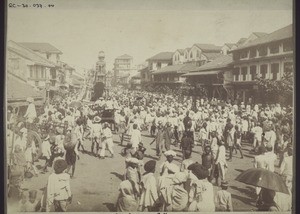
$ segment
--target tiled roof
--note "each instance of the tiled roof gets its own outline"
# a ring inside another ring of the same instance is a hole
[[[221,46],[217,46],[213,44],[203,44],[195,43],[197,44],[193,44],[202,50],[203,52],[207,52],[214,51],[214,52],[221,51],[222,46],[221,48]]]
[[[48,43],[37,43],[25,42],[21,42],[23,43],[19,43],[19,44],[28,48],[34,51],[37,51],[43,53],[55,53],[62,54],[62,52],[58,49],[52,45]]]
[[[157,54],[146,60],[172,60],[173,56],[173,52],[161,52]]]
[[[7,73],[7,79],[6,77],[7,83],[6,81],[7,91],[7,100],[10,101],[26,101],[27,97],[33,97],[34,99],[39,98],[43,98],[42,92],[37,91],[30,85],[24,81],[19,79],[19,78],[10,73]]]
[[[224,54],[218,53],[201,53],[206,56],[208,60],[213,60],[223,55]]]
[[[232,57],[232,55],[222,55],[214,60],[205,64],[194,70],[191,71],[204,71],[218,69],[227,67],[233,62]]]
[[[48,67],[55,67],[56,65],[56,64],[48,60],[37,54],[33,51],[30,49],[18,44],[18,43],[15,42],[10,40],[7,44],[8,51],[11,51],[16,54],[33,62],[38,65],[42,65]]]
[[[133,57],[127,54],[123,54],[125,55],[122,55],[116,58],[117,59],[132,59]]]
[[[155,74],[170,73],[186,73],[190,71],[194,70],[199,67],[192,64],[176,64],[178,65],[173,65],[164,67],[161,69],[153,72],[152,74],[157,75]]]
[[[271,33],[256,39],[251,41],[248,43],[237,48],[237,49],[231,51],[233,51],[240,50],[245,48],[249,48],[250,47],[264,44],[281,40],[291,38],[293,37],[293,26],[292,24],[285,27],[275,31]]]

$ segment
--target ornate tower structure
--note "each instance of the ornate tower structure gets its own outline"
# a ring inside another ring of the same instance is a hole
[[[98,55],[98,61],[96,63],[96,68],[95,79],[95,83],[101,82],[105,84],[106,67],[105,57],[105,53],[102,51],[100,51]]]

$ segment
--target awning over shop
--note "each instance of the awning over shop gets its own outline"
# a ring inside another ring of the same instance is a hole
[[[44,95],[43,92],[35,90],[33,87],[24,81],[13,75],[9,73],[7,75],[6,90],[6,94],[7,102],[10,103],[19,103],[26,102],[27,97],[33,97],[35,101],[44,99]]]
[[[216,75],[222,72],[221,70],[214,70],[210,71],[203,71],[193,72],[182,75],[182,77],[198,76],[209,75]]]

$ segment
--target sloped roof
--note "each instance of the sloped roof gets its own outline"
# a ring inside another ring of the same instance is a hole
[[[133,76],[132,75],[132,79],[140,79],[141,77],[141,73],[139,73]]]
[[[173,52],[161,52],[147,59],[147,61],[150,60],[172,60],[173,56]]]
[[[205,64],[194,70],[191,71],[205,71],[210,70],[219,69],[227,67],[233,62],[232,55],[222,55],[214,60]]]
[[[193,45],[196,46],[202,50],[204,52],[208,52],[212,51],[216,52],[217,51],[221,51],[222,46],[221,48],[221,46],[217,46],[213,44],[201,44],[197,43]]]
[[[279,41],[285,39],[292,38],[293,36],[293,26],[292,24],[285,27],[275,31],[271,33],[256,39],[251,41],[248,43],[244,45],[242,45],[234,50],[232,50],[232,52],[238,50],[264,44],[272,42]]]
[[[132,59],[133,57],[127,54],[123,54],[125,55],[122,55],[116,58],[117,59]]]
[[[19,44],[28,48],[34,51],[37,51],[43,53],[53,53],[62,54],[62,52],[58,49],[52,45],[48,43],[39,43],[25,42],[21,42],[23,43],[19,43]]]
[[[161,69],[153,72],[152,74],[157,75],[155,74],[170,73],[185,73],[189,72],[198,68],[199,67],[193,64],[176,64],[178,65],[173,65],[164,67]]]
[[[262,37],[268,34],[269,33],[261,32],[254,32],[252,33],[258,37]]]
[[[74,70],[76,69],[72,67],[66,63],[62,61],[59,61],[59,63],[61,63],[66,69],[70,70]]]
[[[57,65],[49,60],[48,60],[37,54],[35,52],[30,49],[23,46],[11,40],[7,42],[7,47],[8,51],[11,51],[16,54],[20,56],[33,62],[34,62],[34,64],[40,65],[48,67],[54,67]]]
[[[185,48],[184,51],[190,51],[192,49],[190,48]]]
[[[182,56],[184,53],[184,49],[177,49],[175,52],[178,51]]]
[[[8,102],[19,101],[26,101],[27,97],[33,97],[34,99],[38,99],[43,98],[42,92],[37,91],[30,85],[24,81],[10,73],[7,73],[6,80],[7,94],[6,92]]]
[[[230,48],[232,48],[235,44],[237,47],[237,44],[233,43],[227,43],[223,44],[229,47]]]
[[[137,71],[139,72],[143,72],[149,70],[148,67],[144,67],[146,68],[143,68]]]
[[[221,53],[201,53],[206,56],[208,60],[213,60],[221,56],[223,56],[223,54]]]
[[[238,46],[240,46],[244,44],[247,39],[248,38],[240,38],[236,44]]]

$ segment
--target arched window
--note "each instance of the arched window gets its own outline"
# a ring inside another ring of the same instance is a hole
[[[191,58],[193,58],[193,52],[191,50],[190,57]]]

